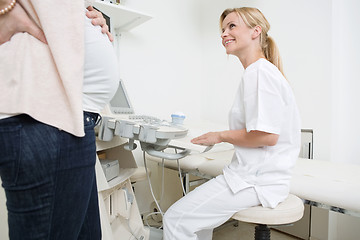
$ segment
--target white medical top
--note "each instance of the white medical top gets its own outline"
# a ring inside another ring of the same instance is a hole
[[[288,82],[281,73],[276,66],[262,58],[257,61],[246,68],[229,115],[229,126],[231,130],[246,128],[247,132],[254,130],[277,134],[279,135],[278,141],[275,146],[269,146],[254,148],[250,148],[235,146],[235,152],[232,161],[229,165],[224,167],[223,172],[226,180],[232,191],[235,193],[247,187],[254,187],[263,206],[273,208],[287,197],[289,190],[291,171],[297,160],[300,148],[301,126],[299,113],[292,90]]]
[[[85,49],[83,91],[83,110],[90,112],[99,113],[111,99],[114,95],[118,87],[119,82],[118,63],[116,55],[112,44],[109,40],[107,35],[101,33],[101,27],[92,25],[91,20],[85,16],[85,35],[84,39],[85,43],[84,45]],[[0,119],[2,119],[13,116],[13,115],[4,114],[0,113]]]
[[[101,26],[93,26],[89,18],[85,17],[85,53],[84,70],[83,93],[83,110],[85,111],[99,113],[111,99],[114,95],[118,87],[119,81],[119,67],[117,58],[112,44],[109,40],[107,35],[101,33]]]

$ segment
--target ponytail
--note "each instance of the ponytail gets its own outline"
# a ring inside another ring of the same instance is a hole
[[[283,71],[283,66],[282,61],[279,50],[275,42],[272,37],[268,36],[266,35],[268,34],[264,34],[265,36],[265,43],[266,44],[262,45],[262,50],[264,54],[266,59],[276,66],[283,75],[284,77],[285,75]]]

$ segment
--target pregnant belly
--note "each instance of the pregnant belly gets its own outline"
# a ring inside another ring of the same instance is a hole
[[[83,93],[84,110],[89,111],[98,112],[111,100],[117,89],[119,78],[117,58],[113,47],[106,34],[102,34],[100,26],[94,26],[91,24],[91,20],[86,17],[85,22],[85,49],[84,70]]]

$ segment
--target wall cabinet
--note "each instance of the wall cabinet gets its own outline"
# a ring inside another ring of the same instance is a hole
[[[110,17],[111,25],[111,29],[115,29],[117,31],[121,32],[128,31],[141,24],[151,19],[151,16],[145,14],[131,9],[124,6],[120,4],[112,4],[107,2],[101,1],[99,1],[94,3],[94,7],[95,7],[101,11],[109,17]]]

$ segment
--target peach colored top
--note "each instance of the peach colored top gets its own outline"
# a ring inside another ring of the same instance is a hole
[[[13,36],[10,41],[0,45],[0,114],[14,114],[25,113],[39,121],[61,129],[76,136],[84,136],[82,102],[83,71],[84,65],[84,0],[63,0],[58,4],[52,0],[19,0],[23,7],[43,30],[48,41],[48,45],[42,43],[27,33],[18,33]]]

